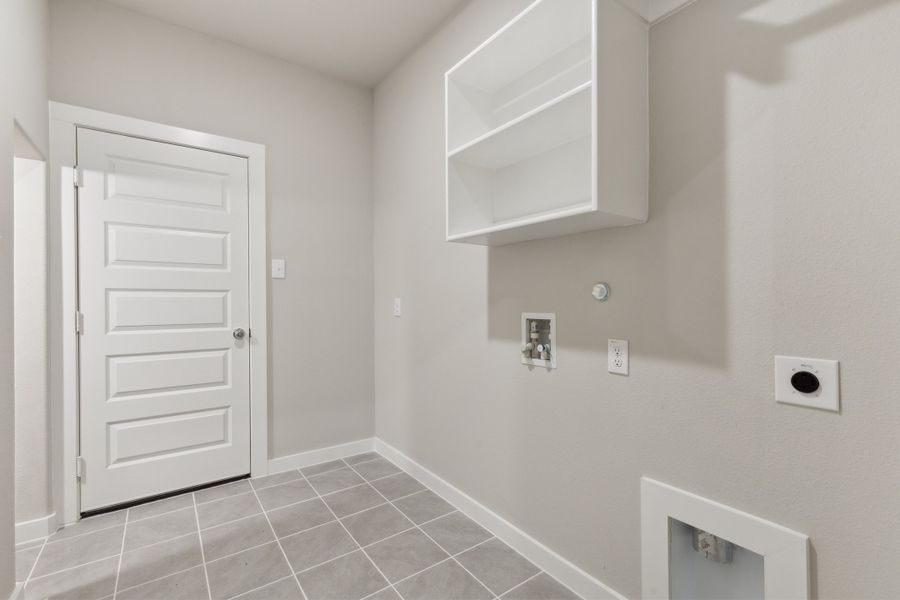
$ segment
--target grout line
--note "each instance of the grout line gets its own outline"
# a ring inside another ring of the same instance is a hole
[[[128,516],[131,509],[126,509],[125,518],[125,524],[123,528],[122,539],[120,549],[118,565],[116,571],[115,583],[113,595],[113,600],[115,599],[118,592],[119,578],[125,551],[124,550],[126,538],[128,522]]]
[[[245,596],[263,589],[264,588],[286,580],[290,579],[294,577],[293,575],[288,575],[271,582],[244,592],[236,596],[232,596],[227,600],[236,600]],[[302,587],[301,590],[302,593]]]
[[[478,547],[491,541],[496,539],[499,540],[497,537],[492,534],[490,535],[492,536],[487,539],[477,543],[458,552],[452,555],[454,558],[463,554]]]
[[[306,529],[290,533],[291,534],[284,535],[276,539],[286,539],[320,528],[328,525],[334,523],[334,520],[329,520],[329,521],[315,525]]]
[[[453,560],[452,556],[448,556],[429,566],[399,580],[395,583],[399,584],[415,577],[429,570],[437,567],[445,563]]]
[[[340,493],[348,490],[357,488],[367,484],[364,480],[363,482],[352,485],[338,490],[330,491],[322,495],[311,483],[310,486],[317,495],[318,496],[324,498],[324,497]]]
[[[326,507],[332,514],[353,542],[357,545],[358,549],[362,552],[383,578],[401,599],[403,598],[399,592],[385,575],[380,568],[372,559],[363,547],[359,543],[353,535],[349,531],[343,523],[337,516],[329,505],[322,498],[319,494],[320,499]],[[348,467],[354,472],[358,475],[360,474],[351,466],[348,463]],[[308,484],[309,482],[304,475],[304,480],[305,478]],[[375,489],[370,484],[369,488]],[[312,489],[318,494],[314,487]],[[375,490],[379,495],[381,494]],[[298,579],[298,585],[299,583],[299,577]],[[310,484],[311,488],[313,486]]]
[[[75,565],[37,576],[30,576],[29,581],[34,581],[76,569],[82,567],[90,565],[114,558],[118,557],[120,555],[110,555]],[[108,596],[112,597],[112,593]]]
[[[448,512],[418,524],[411,521],[394,503],[409,497],[429,491],[434,492],[424,485],[421,490],[390,500],[376,488],[370,485],[385,501],[384,503],[361,510],[338,518],[336,514],[324,500],[327,496],[372,483],[369,481],[323,495],[318,492],[310,483],[308,478],[297,468],[300,479],[282,483],[258,489],[261,490],[280,485],[288,484],[301,479],[307,483],[315,493],[315,497],[295,503],[272,509],[274,511],[317,499],[323,503],[331,514],[334,520],[319,524],[309,528],[286,535],[279,539],[269,518],[268,511],[262,510],[261,514],[257,513],[222,523],[206,528],[206,530],[230,524],[262,515],[266,520],[281,551],[293,575],[281,578],[254,589],[243,592],[237,598],[292,577],[294,578],[304,598],[308,598],[299,581],[298,575],[306,572],[359,551],[362,552],[384,578],[388,585],[365,598],[369,598],[387,589],[392,589],[402,598],[396,585],[421,573],[449,561],[454,562],[471,576],[490,593],[495,600],[499,598],[500,594],[496,594],[456,559],[458,556],[494,539],[499,539],[493,533],[487,530],[492,536],[454,554],[450,554],[427,533],[421,527],[455,513],[465,514],[451,504],[452,510]],[[413,530],[418,530],[445,552],[447,557],[428,567],[401,579],[396,582],[391,583],[365,549],[374,545]],[[335,523],[339,524],[355,543],[357,548],[351,551],[299,571],[294,572],[280,539],[284,539],[302,534],[309,531]],[[383,506],[391,506],[411,522],[411,527],[365,545],[361,545],[345,526],[342,520]],[[131,521],[129,509],[125,509],[126,513],[125,525],[123,529],[122,547],[118,556],[119,564],[116,575],[116,584],[114,590],[114,595],[109,597],[114,599],[116,595],[122,591],[128,590],[193,569],[201,565],[196,565],[126,588],[119,590],[119,577],[122,563],[125,552],[124,548],[127,526],[128,522],[136,522],[177,511],[189,507],[184,507],[135,521]],[[198,506],[206,503],[198,503],[195,496],[191,493],[201,551],[201,558],[209,596],[211,600],[211,586],[210,586],[206,559],[202,541],[202,529],[200,529]],[[44,540],[29,574],[26,578],[23,587],[27,585],[32,579],[40,579],[32,577],[34,572],[46,546],[51,543],[48,536]],[[41,578],[112,558],[116,555],[102,558],[41,576]],[[257,489],[250,484],[250,492],[243,491],[229,496],[208,501],[212,502],[252,492],[262,509],[262,504],[257,493]],[[271,540],[261,544],[219,557],[210,562],[216,561],[266,545],[271,544]],[[142,549],[152,546],[173,541],[194,534],[190,532],[176,537],[146,545]],[[519,587],[544,572],[540,570],[524,581],[503,592],[504,595]],[[77,534],[68,539],[117,527],[122,525],[114,525],[82,534]],[[403,474],[406,471],[402,471],[372,480],[376,481]],[[349,467],[353,472],[359,475],[354,466],[347,463],[347,467],[341,467],[335,471]],[[363,464],[377,460],[383,457],[378,456],[358,464]]]
[[[389,503],[382,503],[357,511],[353,513],[350,513],[341,517],[336,517],[336,513],[331,513],[335,515],[336,520],[346,519],[346,518],[358,515],[367,511],[387,505]],[[330,509],[326,502],[322,502]]]
[[[42,545],[47,543],[51,544],[95,533],[122,526],[129,522],[137,522],[142,521],[160,516],[166,515],[179,510],[183,510],[191,507],[189,505],[158,514],[131,520],[129,518],[128,511],[131,509],[121,509],[126,512],[126,518],[123,522],[81,533],[74,534],[62,539],[56,540],[52,539],[56,532],[42,538],[35,538],[35,540],[42,539]],[[250,482],[251,479],[238,480],[241,481],[247,481],[251,490],[248,490],[241,491],[214,499],[201,502],[197,502],[195,494],[197,492],[188,492],[181,495],[184,496],[190,496],[194,505],[201,505],[238,496],[256,490]],[[274,487],[302,479],[306,479],[309,484],[308,479],[303,474],[300,469],[289,469],[274,474],[284,473],[293,470],[298,472],[300,476],[295,480],[258,488],[260,490]],[[338,461],[344,462],[344,466],[341,466],[335,469],[316,474],[310,477],[315,477],[319,475],[323,475],[327,473],[331,473],[343,469],[352,468],[350,464],[345,463],[343,459],[334,459]],[[144,504],[138,505],[139,506],[148,506],[176,498],[181,496],[174,496],[172,497],[163,499]],[[72,527],[79,523],[83,522],[92,518],[99,518],[105,515],[97,515],[97,517],[89,517],[68,526],[68,527]],[[379,455],[377,457],[358,463],[359,464],[363,464],[384,458]],[[363,484],[357,484],[353,486],[325,494],[328,495],[356,487]],[[376,481],[401,474],[403,471],[373,480],[371,481]],[[317,465],[310,465],[310,467],[303,467],[308,468],[316,466]],[[205,488],[208,489],[215,489],[216,485],[212,488]],[[23,544],[31,541],[30,539]],[[28,549],[23,547],[21,550]],[[229,521],[225,523],[233,522],[234,521]],[[324,461],[328,463],[332,461]],[[325,463],[317,463],[321,465]],[[234,484],[238,482],[230,482]],[[292,506],[292,504],[284,506]],[[224,485],[231,485],[229,484],[221,484]],[[107,513],[110,514],[117,514],[115,513]],[[294,504],[298,504],[301,502],[298,502]],[[369,483],[367,480],[365,483]],[[316,498],[310,498],[311,500]]]
[[[390,478],[402,473],[395,473],[389,475],[369,480],[366,480],[360,476],[364,480],[361,482],[341,489],[328,492],[324,494],[319,494],[323,497],[328,496],[364,485]],[[310,485],[317,494],[319,493],[311,482]],[[359,476],[359,474],[351,467],[344,467],[351,469]],[[425,490],[423,489],[413,493],[418,493]]]
[[[327,564],[345,557],[355,553],[359,551],[359,546],[357,548],[326,560],[295,572],[298,576],[321,566]],[[330,522],[334,524],[334,521]]]
[[[194,535],[197,532],[189,532],[187,533],[178,535],[174,537],[144,545],[133,549],[128,551],[124,551],[123,553],[132,553],[137,551],[142,550],[155,546],[171,542],[173,542],[182,538]]]
[[[348,468],[345,464],[339,467],[311,475],[306,478],[314,478],[318,477],[322,475],[330,474]],[[302,476],[302,471],[300,471],[300,472]]]
[[[303,596],[304,600],[308,600],[307,596],[301,585],[282,545],[268,515],[263,506],[254,488],[253,493],[261,509],[263,509],[263,514],[267,522],[275,540],[289,570],[292,574]],[[303,479],[312,490],[312,487],[304,477]]]
[[[360,545],[350,533],[343,524],[342,520],[371,510],[385,506],[391,506],[403,514],[401,511],[392,505],[390,501],[387,501],[383,503],[372,507],[366,508],[360,511],[346,515],[343,517],[337,518],[335,513],[329,509],[331,508],[326,505],[326,506],[335,518],[333,520],[296,532],[292,533],[281,538],[276,537],[276,542],[291,537],[296,536],[309,531],[322,527],[336,523],[340,524],[348,534],[352,540],[357,544],[357,548],[349,552],[347,552],[337,556],[305,568],[295,572],[295,576],[296,575],[307,572],[313,569],[347,556],[356,552],[362,550],[365,555],[371,560],[371,558],[365,550],[365,549],[375,545],[382,542],[386,540],[407,532],[421,528],[421,526],[443,518],[459,511],[454,506],[454,509],[447,513],[436,517],[427,521],[425,521],[417,525],[410,520],[406,515],[402,515],[410,522],[411,525],[412,526],[404,530],[375,541],[369,543],[364,546]],[[444,550],[448,555],[447,558],[443,559],[437,563],[419,571],[400,580],[399,579],[397,583],[401,582],[429,569],[442,563],[455,558],[455,557],[487,542],[495,538],[492,533],[489,538],[464,549],[452,555],[451,555]],[[238,554],[267,545],[271,543],[271,540],[263,543],[243,549],[233,553],[219,557],[210,562],[217,561]],[[421,493],[425,491],[430,491],[427,487],[426,488],[399,498],[397,500]],[[388,589],[388,587],[393,587],[394,584],[392,584],[388,581],[389,585],[378,591],[383,591],[384,589]],[[297,582],[300,586],[301,592],[305,593],[302,588],[302,585],[299,584],[299,578]],[[311,498],[310,500],[320,499],[321,495],[316,498]],[[242,595],[246,594],[254,590],[249,590],[251,591],[241,593]],[[231,521],[231,523],[241,520],[244,518]],[[271,582],[265,586],[260,587],[264,587],[276,582]],[[257,516],[261,513],[259,513],[250,516]],[[383,575],[376,565],[375,565],[379,572]],[[443,550],[443,549],[438,543],[437,545]],[[272,528],[273,532],[274,535],[274,528]],[[466,569],[460,565],[464,570]],[[282,581],[280,579],[275,581]],[[361,487],[359,486],[352,486],[355,487]],[[294,504],[300,504],[301,502]],[[277,508],[272,510],[278,510]],[[293,572],[293,567],[291,567],[291,568]],[[385,578],[386,582],[387,580],[386,576]],[[286,579],[286,577],[281,579]],[[429,539],[431,539],[429,535]],[[248,518],[250,517],[243,517]]]
[[[193,493],[191,494],[197,527],[198,540],[200,545],[202,565],[203,565],[204,574],[207,586],[208,600],[212,600],[211,591],[211,587],[209,579],[202,539],[202,533],[200,526],[196,497]]]
[[[295,532],[280,537],[280,538],[275,535],[275,540],[283,540],[329,525],[333,524],[337,521],[333,519],[326,522]],[[241,553],[246,551],[255,549],[272,543],[273,539],[268,541],[264,542],[218,557],[209,561],[210,562],[215,562]],[[348,515],[342,518],[350,517],[372,509],[388,505],[388,503],[383,503],[383,504]],[[157,542],[156,544],[168,542],[179,538],[172,538],[163,542]],[[261,515],[264,513],[256,513],[250,517],[256,517]],[[324,564],[335,559],[329,559],[328,561],[324,561],[319,564]],[[379,540],[367,545],[368,546],[384,540]],[[233,523],[243,519],[238,520],[229,522],[229,523]],[[354,550],[349,553],[355,552],[357,550]],[[307,570],[306,568],[299,572]],[[178,536],[182,538],[186,536]],[[149,547],[147,545],[143,548]],[[249,516],[244,518],[250,518]],[[185,535],[191,535],[190,533]]]
[[[47,542],[48,537],[45,537],[43,542],[32,566],[23,583],[23,590],[31,580],[34,572],[46,546]]]
[[[347,466],[352,468],[355,465],[363,464],[375,461],[380,459],[387,460],[380,454],[374,451],[372,451],[375,455],[375,457],[360,461],[352,465],[346,460],[349,458],[353,458],[353,456],[338,459],[346,464]]]
[[[248,515],[213,525],[204,528],[198,530],[202,531],[206,531],[227,525],[233,524],[238,522],[256,517],[262,514],[263,510],[261,512]]]
[[[391,589],[391,586],[387,586],[385,587],[380,589],[362,598],[361,600],[367,600],[374,597],[375,596],[386,590]]]
[[[118,593],[126,592],[135,588],[139,587],[181,574],[186,572],[203,566],[201,562],[200,564],[196,564],[162,576],[153,578],[134,585],[129,586],[118,591]],[[112,599],[112,596],[107,597]]]
[[[253,478],[247,479],[251,487],[255,490],[262,490],[294,482],[299,480],[303,477],[299,474],[299,469],[289,469],[287,470],[274,473],[254,479]],[[264,485],[257,487],[253,484],[253,481],[287,473],[291,473],[292,471],[297,473],[297,478],[272,484]]]
[[[364,548],[368,548],[404,534],[416,529],[415,525],[410,522],[411,526],[403,530],[380,539],[372,542],[360,547]]]
[[[52,539],[57,532],[67,528],[64,527],[53,534],[47,536],[47,544],[53,544],[58,543],[84,536],[119,527],[123,527],[127,521],[127,517],[124,522],[96,529],[82,533],[73,534],[64,538],[56,540]],[[79,523],[84,522],[84,518],[81,520],[66,527],[73,527]]]
[[[368,548],[375,545],[397,536],[417,529],[416,524],[410,521],[411,527],[369,543],[361,548]],[[329,559],[297,571],[298,574],[306,572],[315,568],[357,552],[360,549],[358,548]],[[336,523],[335,519],[326,523],[314,526],[308,529],[279,538],[283,540],[327,525],[331,525]],[[492,534],[488,539],[484,540],[462,550],[452,555],[448,554],[448,558],[457,556],[491,540],[495,538]],[[390,503],[384,503],[377,506],[349,515],[337,520],[339,521],[358,514],[384,506],[390,506]],[[419,526],[427,524],[442,518],[448,515],[443,515],[422,523]],[[234,553],[235,554],[270,543],[272,542],[268,542]],[[443,559],[439,562],[443,562],[448,559]],[[428,567],[423,570],[424,571],[431,567]],[[409,520],[408,517],[403,516]],[[232,554],[227,556],[232,556]],[[225,558],[224,556],[220,558]]]
[[[273,475],[288,472],[292,470],[298,471],[302,477],[307,479],[330,473],[348,468],[350,466],[343,457],[332,461],[328,461],[294,469],[289,469],[268,475]],[[307,476],[303,473],[303,469],[309,469],[330,462],[340,462],[341,466]],[[384,458],[379,455],[374,458],[363,461],[356,464],[363,464]],[[274,486],[265,486],[269,488]],[[266,488],[258,488],[262,490]]]
[[[430,490],[428,488],[424,488],[415,492],[402,496],[396,498],[392,500],[389,499],[380,492],[373,486],[373,489],[381,495],[389,503],[393,503],[393,502],[405,499],[415,495],[423,493]],[[440,516],[444,516],[451,513],[447,513]],[[454,511],[456,510],[454,507]]]
[[[438,516],[423,522],[419,524],[420,527],[431,523],[444,518],[453,514],[459,512],[456,508],[450,512],[443,515]],[[492,536],[493,538],[493,533]]]
[[[196,492],[191,493],[194,497],[194,503],[199,506],[228,499],[245,494],[249,493],[253,490],[252,485],[249,484],[249,480],[239,480],[242,481],[248,481],[248,489],[236,492],[237,493],[230,494],[223,496],[200,502],[197,501],[196,496]],[[217,489],[215,488],[206,488],[209,489]],[[229,484],[222,484],[225,485],[231,485]],[[200,491],[206,491],[205,489]],[[234,483],[239,483],[237,482],[231,482]]]
[[[492,539],[496,539],[502,543],[525,560],[534,566],[539,569],[538,573],[528,578],[526,581],[536,576],[542,572],[546,572],[541,569],[532,561],[523,555],[513,547],[506,543],[503,539],[498,536],[491,530],[483,526],[479,523],[467,515],[462,511],[435,492],[426,486],[425,485],[425,490],[422,490],[419,492],[428,490],[439,497],[452,506],[454,510],[432,520],[431,521],[423,522],[420,526],[428,523],[435,520],[448,516],[454,512],[458,512],[467,518],[476,522],[477,525],[489,533],[492,537],[477,544],[473,545],[473,546],[454,555],[453,554],[453,558],[476,547],[488,542]],[[467,569],[467,568],[457,561],[456,561],[461,567],[472,575],[478,581],[493,594],[493,591],[484,584]],[[551,577],[555,581],[570,591],[572,591],[568,586],[564,584],[548,573],[546,574]],[[517,586],[522,584],[518,584],[512,588],[502,593],[506,594]],[[437,543],[437,542],[430,537],[427,533],[423,531],[424,534]],[[392,503],[403,498],[399,498],[389,502]],[[496,594],[494,598],[499,598],[500,594]],[[578,598],[578,593],[574,595]],[[401,472],[406,473],[406,470]]]
[[[448,556],[433,564],[423,569],[398,580],[394,585],[401,583],[418,575],[433,568],[438,566],[446,562],[451,561],[457,556],[474,548],[494,538],[493,536],[488,540],[482,541],[455,554],[451,555],[450,556],[448,552]],[[388,588],[382,588],[382,590],[378,590],[369,596],[374,595]],[[405,530],[407,531],[415,529],[415,527]],[[487,590],[492,594],[494,593]],[[367,598],[370,596],[365,597]]]
[[[369,543],[363,546],[357,543],[358,547],[355,549],[321,562],[297,571],[297,573],[304,573],[323,565],[339,559],[354,553],[362,549],[371,547],[387,540],[400,535],[415,530],[414,524],[413,526],[396,533],[390,535],[386,537]],[[331,524],[335,522],[333,521],[328,523]],[[386,506],[386,504],[382,504],[381,506]]]
[[[539,570],[538,572],[520,583],[514,586],[502,594],[503,595],[507,594],[533,580],[544,572],[543,570]]]
[[[282,485],[296,481],[302,479],[306,480],[308,484],[309,483],[308,479],[302,472],[301,468],[297,468],[293,469],[289,469],[275,473],[270,474],[264,477],[271,475],[275,475],[283,473],[287,473],[292,471],[296,471],[300,476],[296,479],[292,480],[262,487],[258,488],[255,488],[252,483],[253,479],[251,478],[244,479],[238,481],[247,481],[252,491],[267,489],[273,487],[277,487],[278,485]],[[243,491],[231,494],[210,500],[208,500],[201,502],[196,502],[196,498],[194,498],[195,503],[199,505],[205,504],[232,497],[246,493],[246,491]],[[334,459],[345,464],[342,466],[310,476],[311,477],[315,477],[347,468],[351,466],[345,462],[344,459]],[[384,458],[379,455],[374,458],[358,463],[359,464],[363,464]],[[305,468],[310,468],[318,465],[311,465],[308,467],[302,467]],[[388,476],[392,476],[401,473],[397,473]],[[206,489],[215,489],[215,487],[211,488]],[[231,485],[229,484],[221,484],[224,485]],[[191,493],[196,495],[196,492]],[[333,462],[331,461],[324,461],[327,462]],[[160,514],[166,514],[165,512]],[[317,463],[320,464],[325,464],[323,463]],[[238,483],[236,482],[230,482],[233,483]],[[336,490],[339,491],[344,491],[342,490]],[[335,492],[329,492],[332,493],[337,493]]]
[[[277,540],[271,539],[268,541],[253,545],[231,553],[212,559],[207,562],[211,563],[221,561],[221,560],[235,556],[239,554],[260,548],[271,544]]]
[[[193,507],[193,499],[191,498],[191,502],[187,505],[176,508],[148,516],[137,518],[132,518],[130,514],[130,509],[125,509],[129,512],[126,521],[128,523],[135,523],[162,516],[167,515],[180,510],[184,510]],[[158,502],[162,502],[176,498],[183,497],[181,496],[176,496],[174,497],[168,498],[146,504],[138,505],[131,508],[135,508],[143,506],[151,506]],[[182,496],[190,496],[190,494],[185,494]]]
[[[448,555],[448,556],[435,563],[401,579],[398,580],[394,585],[398,584],[414,577],[422,573],[440,565],[446,562],[451,561],[456,557],[490,540],[495,539],[493,536],[487,540],[478,543],[470,547],[468,547],[461,551],[452,555],[451,555],[444,550]],[[417,527],[413,527],[406,531],[414,530]],[[387,588],[383,588],[380,592]],[[379,592],[376,592],[371,595],[373,595]],[[487,590],[492,594],[494,593]],[[375,544],[380,542],[374,542]],[[382,541],[384,540],[379,540]]]
[[[486,585],[468,569],[457,560],[455,556],[450,556],[450,560],[452,560],[460,567],[464,570],[489,592],[491,594],[496,598],[496,596],[491,588]],[[424,535],[433,543],[439,548],[449,555],[443,547],[439,544],[426,532],[416,523],[416,528]],[[455,506],[454,506],[448,502],[447,504],[454,510],[449,511],[441,516],[445,516],[457,510]],[[379,491],[373,487],[374,490],[391,503],[394,508],[398,508]],[[431,492],[440,498],[434,491]],[[426,489],[430,489],[427,486]],[[421,490],[420,493],[425,490]],[[353,468],[351,465],[351,469]]]

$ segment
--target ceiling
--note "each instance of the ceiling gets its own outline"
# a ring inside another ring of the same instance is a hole
[[[369,86],[377,84],[411,51],[467,0],[111,0],[107,0],[118,5],[184,27],[229,41],[333,75],[342,79]]]

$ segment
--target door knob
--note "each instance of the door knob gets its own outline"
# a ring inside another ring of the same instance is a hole
[[[244,339],[245,335],[245,330],[241,328],[238,328],[233,331],[233,337],[238,340]]]

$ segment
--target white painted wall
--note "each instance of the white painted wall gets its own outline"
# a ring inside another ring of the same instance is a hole
[[[47,147],[46,28],[47,7],[43,0],[4,0],[0,5],[0,322],[13,324],[13,273],[14,259],[13,210],[15,136],[14,121],[18,122],[36,148],[46,156]],[[14,484],[14,387],[13,334],[0,337],[0,591],[0,598],[8,597],[14,587],[14,521],[15,515]]]
[[[303,68],[96,0],[54,0],[51,4],[50,94],[53,100],[265,144],[267,148],[267,176],[270,256],[287,260],[287,279],[270,281],[269,333],[270,339],[270,457],[276,457],[372,436],[373,420],[372,297],[371,230],[371,91],[323,76]]]
[[[900,436],[900,370],[900,279],[895,275],[900,259],[900,154],[899,1],[699,0],[651,31],[651,207],[649,224],[491,249],[444,243],[443,72],[527,4],[529,0],[475,0],[375,89],[375,254],[376,434],[628,597],[640,596],[639,477],[646,474],[810,535],[815,595],[824,598],[887,598],[900,589],[896,559],[900,550]],[[842,362],[843,412],[839,415],[773,403],[773,354],[836,358]],[[557,311],[561,362],[555,372],[531,371],[519,364],[519,324],[522,311]],[[605,340],[613,337],[631,340],[631,377],[606,374]],[[593,282],[610,281],[613,299],[601,305],[589,297]],[[403,297],[404,317],[390,316],[394,296]],[[877,551],[861,553],[855,540],[870,540]]]
[[[46,171],[44,161],[17,157],[15,161],[14,206],[14,285],[15,477],[15,513],[16,523],[46,516],[51,511],[48,485],[50,469],[49,409],[47,391],[48,377],[47,316],[47,246]]]

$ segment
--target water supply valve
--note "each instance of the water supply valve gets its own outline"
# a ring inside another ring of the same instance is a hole
[[[556,315],[552,313],[522,313],[522,332],[521,363],[533,367],[538,366],[551,369],[556,368],[556,348],[558,341],[556,337]]]

